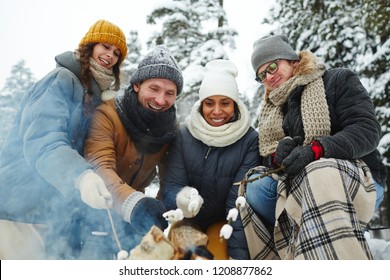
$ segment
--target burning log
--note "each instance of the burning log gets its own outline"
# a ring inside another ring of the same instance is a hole
[[[187,220],[184,220],[173,223],[168,235],[168,238],[176,247],[185,249],[190,247],[199,246],[207,246],[208,238],[206,234],[202,232],[199,228],[189,221]]]
[[[138,245],[131,251],[128,259],[133,260],[208,260],[214,258],[213,254],[207,249],[208,240],[208,236],[189,222],[184,220],[172,224],[167,238],[161,230],[154,225],[147,234],[143,238],[139,245]]]
[[[206,259],[213,259],[213,254],[210,253],[207,248],[208,240],[208,236],[203,232],[195,224],[188,220],[182,220],[176,222],[172,224],[168,235],[168,238],[177,250],[179,254],[179,259],[193,260]]]
[[[150,230],[143,238],[140,244],[130,251],[130,255],[128,259],[135,260],[166,260],[177,259],[177,251],[167,238],[165,236],[163,232],[157,226],[153,226]]]

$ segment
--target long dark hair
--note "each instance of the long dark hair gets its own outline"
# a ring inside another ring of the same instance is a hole
[[[89,60],[92,56],[93,49],[96,44],[99,44],[97,43],[90,43],[88,44],[79,46],[78,51],[80,55],[81,71],[81,82],[83,85],[85,90],[90,94],[92,94],[91,90],[90,89],[90,81],[92,77],[92,74],[90,68],[89,70],[90,64]],[[120,86],[120,64],[122,60],[122,53],[119,58],[117,63],[113,66],[113,71],[115,78],[114,90],[118,90]]]

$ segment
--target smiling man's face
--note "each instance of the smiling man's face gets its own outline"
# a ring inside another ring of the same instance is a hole
[[[134,84],[134,89],[138,94],[138,101],[143,107],[152,111],[158,112],[162,112],[166,111],[171,108],[176,100],[177,94],[177,85],[170,80],[159,78],[154,78],[146,80],[139,84]]]
[[[291,61],[283,59],[280,59],[278,63],[278,67],[276,71],[271,74],[272,73],[266,73],[266,80],[262,81],[262,82],[269,92],[277,88],[281,85],[287,81],[292,77],[293,77],[293,72],[295,68],[295,66],[300,62],[298,61]],[[267,69],[268,65],[273,62],[270,62],[263,65],[258,69],[257,74],[257,75]]]

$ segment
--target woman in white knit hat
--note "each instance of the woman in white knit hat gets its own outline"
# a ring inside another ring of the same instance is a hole
[[[158,196],[163,202],[168,210],[181,209],[185,218],[196,224],[204,231],[217,222],[226,221],[226,215],[228,210],[235,207],[238,188],[234,183],[241,180],[249,169],[257,165],[260,159],[257,146],[258,138],[257,134],[250,124],[250,117],[247,108],[239,98],[239,93],[236,81],[237,71],[236,66],[229,60],[212,60],[205,67],[205,75],[199,91],[199,100],[193,105],[192,109],[169,152],[167,165],[162,177],[160,190]],[[241,219],[233,223],[233,235],[228,242],[228,256],[234,259],[247,259],[249,256],[245,238],[242,228]]]

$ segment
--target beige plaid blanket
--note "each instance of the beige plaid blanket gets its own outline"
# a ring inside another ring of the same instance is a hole
[[[373,259],[364,235],[364,231],[374,212],[376,195],[375,187],[369,168],[360,160],[353,161],[333,159],[321,159],[311,163],[298,175],[290,180],[283,175],[279,177],[277,190],[278,194],[276,209],[277,221],[272,235],[267,229],[248,204],[240,212],[248,244],[251,259],[307,259],[312,260],[319,259],[324,260],[347,259]],[[240,185],[239,193],[245,196],[245,181],[253,174],[262,174],[269,171],[267,167],[260,166],[250,170]]]

